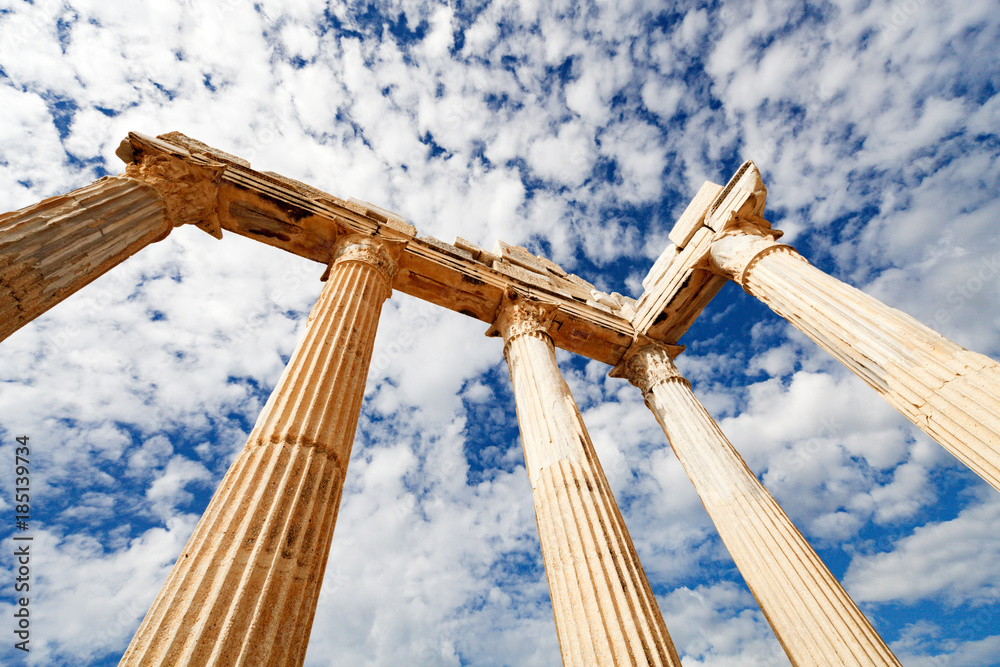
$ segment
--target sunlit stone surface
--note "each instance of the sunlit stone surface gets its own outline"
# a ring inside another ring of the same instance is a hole
[[[749,468],[692,391],[672,362],[670,349],[640,340],[612,374],[629,380],[643,391],[645,401],[664,431],[730,553],[793,665],[899,665],[894,655],[795,526]]]
[[[331,543],[382,304],[389,296],[396,262],[379,239],[352,235],[340,240],[327,284],[309,318],[306,332],[262,412],[245,447],[230,468],[120,663],[124,665],[302,665]]]
[[[164,201],[153,187],[131,178],[107,177],[65,195],[54,197],[24,209],[0,216],[0,341],[151,243],[165,238],[172,228]]]
[[[493,330],[502,336],[514,391],[528,475],[533,490],[536,518],[562,657],[564,665],[681,665],[678,657],[574,399],[557,366],[553,343],[545,330],[552,316],[551,309],[520,297],[503,303]]]
[[[175,132],[154,138],[131,133],[115,153],[126,162],[126,173],[0,217],[0,340],[148,244],[165,237],[173,226],[191,223],[220,238],[225,230],[330,266],[330,276],[299,345],[241,454],[233,464],[122,660],[122,664],[302,664],[335,522],[381,306],[393,289],[487,323],[504,339],[561,650],[565,664],[680,664],[577,407],[555,363],[555,347],[613,366],[642,390],[789,657],[797,664],[896,664],[891,653],[675,372],[667,346],[677,343],[727,279],[735,281],[817,342],[883,395],[895,407],[996,488],[1000,489],[1000,366],[993,360],[960,347],[912,318],[818,270],[785,244],[763,217],[767,192],[757,168],[747,161],[726,186],[704,183],[669,235],[670,242],[643,282],[645,293],[637,300],[606,292],[524,248],[499,241],[490,252],[462,238],[452,244],[421,236],[401,216],[364,201],[336,197],[277,174],[253,170],[248,162]]]
[[[1000,367],[995,360],[965,349],[909,316],[814,267],[791,247],[775,242],[770,231],[751,224],[743,224],[718,238],[712,245],[711,258],[719,269],[820,345],[877,391],[900,412],[998,490],[1000,490]]]

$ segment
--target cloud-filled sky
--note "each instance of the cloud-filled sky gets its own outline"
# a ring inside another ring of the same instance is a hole
[[[238,2],[0,1],[0,211],[12,211],[124,169],[113,152],[129,130],[154,135],[174,130],[336,195],[360,198],[401,214],[425,236],[523,244],[602,288],[636,296],[673,223],[705,179],[724,184],[744,159],[755,159],[769,189],[767,216],[813,264],[919,319],[969,349],[1000,358],[1000,66],[1000,13],[995,2],[932,0],[726,3],[522,2],[329,4],[313,0]],[[230,234],[219,242],[196,228],[182,226],[0,344],[1,516],[0,663],[37,665],[115,665],[294,349],[319,290],[322,266]],[[396,293],[383,309],[366,396],[306,662],[310,665],[554,665],[559,654],[501,342],[485,337],[485,324]],[[906,665],[970,667],[1000,663],[1000,496],[805,337],[736,287],[727,286],[688,333],[678,365],[729,438]],[[576,397],[682,660],[687,666],[783,665],[786,659],[638,391],[597,363],[560,352],[559,363]],[[31,436],[34,540],[31,653],[13,650],[13,458],[18,435]]]

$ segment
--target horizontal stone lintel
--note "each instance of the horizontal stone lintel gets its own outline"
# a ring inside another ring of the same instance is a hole
[[[761,218],[766,198],[766,189],[756,166],[748,161],[743,164],[726,186],[705,182],[668,235],[671,241],[642,283],[645,291],[638,301],[631,322],[638,333],[669,344],[676,344],[728,280],[713,268],[709,257],[713,241],[742,218],[753,218],[766,227],[768,223]]]
[[[224,167],[218,186],[218,216],[223,229],[323,264],[329,263],[337,237],[349,233],[370,234],[405,242],[393,286],[396,290],[491,324],[507,287],[511,287],[526,296],[559,307],[550,332],[557,347],[612,365],[619,362],[633,340],[634,331],[630,322],[614,312],[588,304],[581,293],[581,279],[566,274],[543,258],[538,258],[547,274],[535,276],[524,267],[526,258],[511,257],[519,263],[493,267],[493,262],[504,259],[482,251],[478,260],[465,241],[456,246],[430,237],[417,238],[416,229],[396,214],[359,200],[342,199],[278,174],[256,171],[245,161],[175,132],[154,138],[133,132],[118,150],[119,157],[138,163],[146,157],[166,155],[194,165]],[[516,247],[502,244],[508,251]]]

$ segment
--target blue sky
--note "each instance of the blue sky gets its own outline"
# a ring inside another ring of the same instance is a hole
[[[603,288],[636,297],[673,223],[705,179],[724,184],[744,158],[755,159],[769,188],[767,216],[812,263],[912,315],[972,350],[1000,359],[1000,245],[997,224],[1000,140],[1000,13],[992,2],[659,3],[393,3],[333,5],[311,1],[0,2],[0,211],[11,211],[123,169],[113,152],[128,131],[156,134],[175,130],[341,197],[353,196],[400,213],[424,235],[526,245]],[[33,447],[33,648],[28,660],[0,641],[3,664],[115,665],[288,360],[321,287],[321,266],[229,234],[221,243],[195,228],[179,228],[0,344],[0,460],[13,460],[14,437],[27,433]],[[483,324],[396,293],[384,308],[359,428],[307,659],[307,665],[558,665],[558,651],[503,353]],[[907,666],[1000,665],[1000,497],[825,353],[740,289],[728,285],[684,338],[678,366],[740,452]],[[561,352],[559,362],[578,402],[684,665],[788,664],[639,392],[598,364]],[[12,578],[10,522],[0,522],[4,581]],[[11,618],[12,586],[0,585],[0,617]],[[0,467],[4,490],[12,488],[12,466]],[[2,492],[0,509],[12,516],[10,493]]]

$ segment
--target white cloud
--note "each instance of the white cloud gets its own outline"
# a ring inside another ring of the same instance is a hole
[[[811,260],[974,349],[1000,355],[995,233],[998,97],[989,95],[1000,22],[991,3],[838,3],[823,17],[788,2],[759,3],[747,10],[693,8],[669,17],[639,3],[600,3],[581,12],[569,3],[494,4],[458,9],[406,0],[372,12],[310,0],[256,3],[0,2],[0,208],[9,211],[121,169],[112,152],[129,129],[152,134],[175,129],[337,195],[358,197],[400,212],[428,236],[533,244],[610,290],[633,286],[665,244],[670,225],[705,178],[722,183],[743,154],[759,159],[770,191],[768,212]],[[303,329],[304,316],[319,293],[321,266],[230,235],[221,243],[194,229],[177,229],[0,345],[0,427],[42,443],[33,484],[47,502],[35,537],[49,554],[38,561],[39,664],[114,664],[154,595],[213,487],[240,446]],[[558,651],[500,347],[479,323],[397,294],[385,305],[367,395],[309,653],[309,664],[553,664]],[[995,593],[994,505],[952,459],[810,342],[772,318],[754,327],[738,297],[725,312],[713,311],[679,364],[740,452],[801,528],[840,563],[853,556],[846,581],[894,636],[934,625],[934,634],[898,649],[907,663],[989,664],[996,638],[970,635],[905,615],[942,600],[957,614],[988,615]],[[560,358],[686,665],[785,664],[779,646],[737,576],[692,486],[634,388],[566,355]],[[387,27],[407,25],[427,27],[422,40],[400,40]],[[341,23],[319,26],[327,10]],[[465,44],[452,55],[459,29]]]
[[[681,85],[667,85],[652,76],[642,87],[642,100],[646,107],[666,120],[671,119],[678,109],[681,101],[686,92]]]
[[[315,30],[306,25],[298,23],[289,23],[281,28],[280,36],[287,53],[294,57],[299,57],[305,60],[309,60],[316,56],[319,51],[319,40]]]
[[[174,456],[168,461],[164,470],[150,485],[147,489],[146,496],[151,505],[152,511],[166,521],[177,511],[177,506],[191,501],[193,497],[186,487],[193,482],[207,482],[212,479],[208,470],[201,464],[181,456]]]
[[[845,585],[858,602],[896,600],[911,603],[921,598],[938,597],[953,605],[968,601],[980,605],[994,603],[1000,594],[996,584],[1000,574],[1000,540],[994,528],[1000,515],[1000,503],[991,498],[964,510],[954,519],[922,526],[893,545],[892,551],[857,557],[853,560],[844,580]]]
[[[598,55],[600,46],[590,49],[583,55],[579,78],[566,86],[566,106],[588,122],[594,124],[603,124],[610,115],[610,101],[625,83],[631,74],[629,65],[623,53],[606,59],[603,54]]]
[[[663,603],[665,618],[684,665],[723,667],[751,664],[764,665],[783,665],[788,661],[759,610],[755,610],[752,596],[744,589],[731,583],[724,583],[709,587],[681,588],[667,596]]]
[[[528,150],[529,163],[535,172],[540,176],[560,184],[571,186],[579,186],[591,173],[596,152],[592,135],[581,122],[562,124],[555,136],[546,137],[533,143]]]
[[[26,665],[77,664],[98,660],[108,652],[121,654],[130,640],[139,618],[150,605],[178,553],[193,529],[196,516],[173,516],[163,527],[149,529],[125,547],[106,554],[100,542],[85,535],[58,535],[45,531],[35,532],[31,546],[34,587],[45,593],[33,595],[31,649]],[[4,540],[5,552],[11,555],[15,551],[14,541]],[[12,615],[11,605],[3,604],[4,616]]]
[[[430,20],[431,26],[421,45],[427,58],[432,59],[440,58],[446,56],[453,45],[453,26],[454,12],[450,7],[440,6],[434,10]]]

